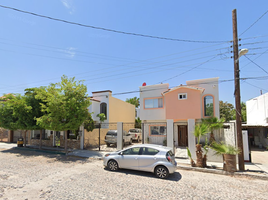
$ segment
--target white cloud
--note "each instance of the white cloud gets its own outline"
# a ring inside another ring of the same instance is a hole
[[[76,11],[75,10],[73,3],[73,0],[61,0],[61,1],[65,8],[66,7],[68,9],[70,14],[72,14]]]
[[[74,57],[76,54],[75,49],[76,51],[76,48],[70,47],[65,50],[60,50],[60,52],[63,52],[66,56],[70,58],[74,58]]]

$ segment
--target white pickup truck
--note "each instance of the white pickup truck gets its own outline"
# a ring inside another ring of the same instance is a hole
[[[109,130],[106,134],[105,138],[105,142],[107,145],[108,148],[111,144],[114,144],[116,147],[117,143],[117,130]],[[130,134],[125,131],[123,131],[123,145],[128,144],[126,143],[131,144],[132,144],[132,136]]]
[[[134,129],[130,129],[128,133],[132,136],[132,140],[134,140],[138,142],[140,142],[142,139],[142,130],[137,128],[132,128]]]

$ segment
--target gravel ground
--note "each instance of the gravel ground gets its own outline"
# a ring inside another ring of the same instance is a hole
[[[237,178],[229,176],[211,174],[189,171],[178,171],[166,180],[156,179],[153,174],[128,170],[121,170],[117,172],[111,172],[104,169],[101,160],[84,159],[54,155],[31,151],[0,149],[0,199],[32,200],[33,199],[80,199],[172,199],[268,199],[268,181],[245,178]]]

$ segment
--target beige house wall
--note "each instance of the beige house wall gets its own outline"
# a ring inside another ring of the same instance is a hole
[[[114,97],[110,96],[109,99],[109,123],[116,122],[135,123],[135,106],[129,103],[123,101]]]

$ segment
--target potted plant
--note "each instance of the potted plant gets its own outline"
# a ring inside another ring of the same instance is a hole
[[[200,144],[200,142],[201,136],[206,135],[208,131],[208,125],[204,123],[200,123],[202,124],[197,124],[195,127],[194,134],[197,139],[196,150],[196,166],[199,167],[203,167],[203,163],[202,148],[202,144]]]
[[[221,143],[214,142],[211,144],[211,148],[217,153],[215,154],[222,155],[223,157],[223,170],[229,172],[233,172],[237,171],[236,164],[236,155],[240,153],[240,150],[237,148],[231,145],[227,145],[221,142]]]

